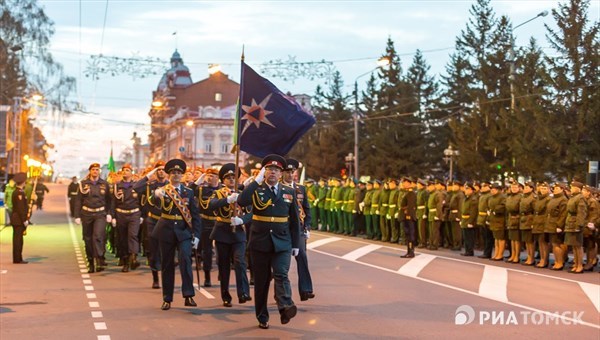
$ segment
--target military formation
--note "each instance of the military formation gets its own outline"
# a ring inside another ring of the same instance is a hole
[[[233,300],[229,287],[232,265],[235,275],[237,301],[241,304],[254,300],[259,328],[269,329],[269,313],[267,306],[270,284],[272,280],[281,323],[286,324],[297,314],[297,308],[292,298],[292,284],[288,277],[292,257],[297,259],[300,299],[305,301],[315,297],[306,254],[306,241],[310,236],[313,210],[309,203],[310,195],[307,188],[297,182],[298,161],[271,154],[262,160],[262,168],[252,176],[244,175],[232,162],[217,168],[189,168],[183,160],[173,159],[166,162],[159,161],[152,167],[137,175],[127,163],[118,172],[110,173],[106,181],[100,177],[100,166],[97,162],[90,165],[88,175],[78,183],[74,178],[67,193],[74,222],[81,225],[89,273],[101,272],[108,266],[106,252],[114,253],[122,272],[126,273],[140,267],[139,255],[144,255],[152,273],[152,289],[162,289],[162,310],[169,310],[173,301],[175,277],[175,267],[179,267],[182,285],[181,290],[185,306],[198,306],[194,300],[194,261],[196,265],[196,280],[200,286],[200,271],[204,272],[203,287],[212,287],[211,272],[214,254],[217,263],[221,297],[224,307],[232,307]],[[349,206],[342,217],[351,222],[353,208]],[[254,299],[250,295],[250,284],[254,284]]]
[[[475,249],[483,253],[477,257],[493,260],[542,268],[550,267],[550,253],[554,258],[551,270],[562,270],[566,267],[569,251],[573,254],[573,264],[568,271],[572,273],[581,273],[593,270],[597,263],[597,254],[600,238],[597,228],[600,224],[599,190],[575,180],[568,185],[564,183],[524,182],[510,181],[509,186],[496,182],[468,182],[454,181],[447,184],[440,180],[428,180],[403,177],[399,179],[375,180],[360,182],[349,178],[343,179],[332,177],[307,182],[307,194],[314,225],[323,231],[406,245],[408,250],[402,257],[415,257],[414,248],[426,248],[433,251],[443,248],[461,252],[461,256],[475,256]],[[526,255],[522,258],[523,249]]]

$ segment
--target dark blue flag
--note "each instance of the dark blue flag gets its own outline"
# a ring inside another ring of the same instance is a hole
[[[238,142],[241,150],[258,157],[263,157],[269,154],[286,155],[300,138],[316,123],[315,118],[298,104],[293,97],[284,94],[269,81],[259,75],[251,68],[242,62],[241,101],[238,115],[239,123],[237,127],[239,135]]]

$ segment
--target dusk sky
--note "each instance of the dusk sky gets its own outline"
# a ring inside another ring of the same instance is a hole
[[[141,79],[125,74],[117,75],[101,74],[99,81],[87,78],[83,75],[93,54],[126,58],[134,56],[158,58],[167,62],[177,47],[195,82],[207,77],[208,64],[221,64],[223,72],[239,83],[241,49],[245,46],[246,62],[258,71],[262,63],[291,56],[297,61],[331,61],[344,79],[346,93],[350,94],[356,77],[376,67],[376,61],[384,52],[387,38],[392,37],[405,69],[409,66],[416,49],[421,49],[436,76],[443,74],[457,36],[465,27],[470,16],[469,9],[476,1],[203,1],[81,1],[59,1],[41,1],[48,16],[54,21],[56,32],[52,40],[50,50],[58,62],[62,63],[67,73],[77,79],[77,91],[71,99],[82,104],[85,110],[99,115],[72,114],[60,127],[55,118],[40,116],[47,139],[57,147],[54,155],[56,170],[64,175],[76,175],[91,162],[107,162],[113,140],[115,159],[129,144],[134,130],[146,141],[150,122],[148,115],[152,95],[163,73]],[[497,16],[507,15],[516,26],[545,10],[550,11],[558,5],[557,1],[499,1],[491,1]],[[545,37],[544,23],[554,27],[554,21],[550,13],[515,30],[517,46],[526,45],[530,37],[535,37],[548,54],[553,53]],[[317,85],[324,83],[323,79],[314,80],[300,79],[293,82],[271,77],[271,81],[285,92],[313,94]],[[597,21],[600,16],[600,1],[593,1],[589,12],[590,20]],[[359,86],[363,87],[368,77],[360,77]]]

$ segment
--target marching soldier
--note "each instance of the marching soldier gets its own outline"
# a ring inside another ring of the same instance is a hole
[[[212,287],[211,275],[213,252],[213,238],[211,237],[217,218],[215,215],[214,210],[209,207],[210,202],[214,197],[214,193],[223,186],[219,184],[220,172],[213,168],[207,168],[204,174],[200,175],[195,183],[196,189],[194,193],[198,200],[199,204],[199,211],[202,222],[202,234],[200,238],[201,242],[198,250],[202,256],[202,265],[204,273],[204,280],[203,287]],[[220,180],[224,183],[223,178]]]
[[[450,222],[452,239],[451,250],[461,250],[462,238],[461,227],[460,223],[461,221],[461,217],[462,205],[465,198],[464,194],[461,190],[462,182],[455,180],[452,183],[452,191],[453,193],[450,199],[449,208],[449,218]]]
[[[246,272],[247,266],[245,259],[246,247],[246,233],[244,224],[248,222],[251,216],[245,208],[237,206],[236,201],[239,193],[235,189],[235,164],[227,163],[220,168],[219,177],[224,187],[215,189],[205,212],[213,210],[216,214],[216,222],[211,230],[210,239],[215,241],[217,249],[221,298],[225,307],[232,307],[232,298],[229,292],[229,287],[231,268],[231,263],[233,262],[236,280],[236,287],[239,303],[242,304],[252,300],[249,294],[249,284]]]
[[[483,254],[479,256],[479,258],[490,259],[492,258],[492,250],[494,246],[495,241],[494,240],[492,231],[490,229],[488,218],[488,201],[491,196],[490,189],[491,183],[484,180],[481,184],[480,194],[478,204],[478,208],[477,227],[480,231],[482,236],[483,242]]]
[[[374,180],[373,185],[373,193],[371,207],[371,222],[373,234],[373,240],[381,240],[380,218],[381,196],[382,192],[381,183],[379,180]]]
[[[513,181],[510,186],[510,192],[506,200],[507,229],[508,235],[511,244],[511,257],[505,262],[512,263],[520,263],[520,248],[521,250],[519,224],[520,226],[520,203],[522,195],[521,194],[521,187],[520,183]]]
[[[147,253],[148,261],[152,274],[153,280],[152,289],[160,289],[158,272],[161,268],[160,261],[160,250],[158,240],[154,235],[154,230],[162,211],[161,207],[157,205],[150,199],[155,190],[168,184],[167,176],[164,170],[165,161],[159,161],[155,163],[154,168],[138,181],[134,185],[134,189],[138,192],[143,191],[146,199],[147,207],[148,211],[145,219],[146,229],[146,237],[148,241]]]
[[[262,161],[263,168],[253,181],[248,184],[238,198],[238,204],[242,206],[252,205],[253,214],[249,241],[248,245],[252,259],[255,283],[255,312],[261,329],[269,329],[269,316],[267,304],[271,275],[274,279],[275,299],[279,310],[281,323],[286,324],[297,314],[297,308],[291,298],[291,288],[288,276],[291,257],[299,255],[300,239],[300,224],[297,203],[294,197],[294,189],[279,183],[283,170],[286,166],[285,159],[278,155],[268,155]]]
[[[111,206],[111,195],[109,183],[100,177],[100,163],[92,163],[89,167],[89,175],[79,182],[78,193],[75,199],[75,223],[82,225],[82,231],[88,265],[88,272],[91,273],[103,271],[106,264],[104,260],[105,249],[106,223],[111,223],[113,217],[108,213]]]
[[[584,246],[586,250],[586,255],[587,261],[583,271],[592,271],[594,266],[597,264],[597,251],[595,234],[597,233],[597,226],[600,225],[600,205],[597,199],[592,196],[592,192],[593,188],[587,185],[582,188],[582,196],[586,199],[588,207],[588,221],[583,231],[584,241]]]
[[[545,231],[552,246],[555,262],[551,269],[558,271],[563,269],[564,265],[564,256],[567,248],[564,244],[564,229],[567,212],[567,199],[564,193],[564,188],[562,184],[556,183],[553,188],[553,197],[548,201],[547,208],[547,216],[545,228]]]
[[[503,187],[501,183],[494,183],[491,188],[490,194],[491,194],[488,200],[488,213],[487,211],[490,231],[492,232],[494,240],[495,255],[490,259],[494,261],[502,261],[505,248],[505,239],[506,241],[505,228],[506,202],[506,198],[501,191]]]
[[[158,239],[161,257],[161,272],[163,299],[162,310],[169,310],[173,299],[175,273],[174,262],[175,250],[178,249],[178,258],[182,284],[181,290],[185,301],[185,306],[198,306],[193,299],[195,292],[193,285],[192,258],[192,248],[197,249],[202,228],[198,207],[193,191],[183,185],[182,178],[186,168],[185,162],[180,159],[171,159],[165,165],[164,170],[169,176],[169,183],[156,189],[150,198],[155,206],[160,207],[161,211],[160,217],[153,231],[153,236]]]
[[[478,198],[475,192],[475,187],[473,183],[466,182],[463,187],[465,196],[461,206],[460,225],[462,232],[462,238],[464,241],[465,252],[460,254],[463,256],[474,256],[474,247],[475,231],[478,215]]]
[[[77,178],[78,177],[74,176],[72,177],[72,181],[68,186],[68,192],[67,194],[69,203],[70,213],[70,217],[74,219],[74,209],[75,197],[77,196],[78,188]]]
[[[534,208],[535,196],[533,193],[535,186],[533,182],[528,181],[524,183],[523,194],[520,201],[519,209],[520,217],[519,228],[521,241],[525,243],[527,255],[527,259],[521,264],[531,266],[535,265],[535,260],[534,255],[535,251],[534,242],[532,231],[534,222]]]
[[[11,195],[12,205],[12,209],[10,217],[10,221],[13,228],[12,249],[13,264],[26,264],[29,262],[23,260],[22,252],[23,250],[23,236],[26,229],[29,224],[29,206],[24,189],[25,184],[28,176],[22,172],[14,175],[13,179],[15,183],[15,188]]]
[[[300,241],[299,253],[295,257],[297,265],[298,277],[298,287],[301,301],[305,301],[314,298],[312,280],[309,269],[306,251],[306,243],[310,236],[312,217],[306,197],[306,187],[305,187],[294,182],[294,176],[299,166],[299,161],[290,158],[286,160],[286,167],[282,175],[281,182],[285,185],[295,189],[295,197],[299,210],[298,214],[300,218],[302,237]]]
[[[416,195],[417,199],[417,209],[416,213],[417,215],[418,237],[419,237],[418,248],[425,248],[428,242],[427,231],[427,211],[428,191],[426,190],[427,184],[426,180],[421,179],[417,179],[417,191]]]
[[[137,255],[140,249],[138,236],[139,232],[141,215],[138,192],[134,190],[133,183],[131,179],[133,170],[131,164],[125,164],[121,169],[123,177],[120,182],[113,184],[113,194],[111,212],[115,217],[112,221],[112,226],[117,228],[118,232],[118,252],[117,256],[121,258],[123,263],[122,272],[129,272],[130,267],[133,271],[138,268],[140,264],[137,260]]]
[[[42,179],[40,178],[37,183],[36,185],[35,192],[36,198],[37,196],[36,203],[36,207],[38,210],[42,210],[43,206],[43,202],[45,197],[45,193],[48,193],[49,191],[48,187],[44,184]]]
[[[548,234],[545,233],[545,228],[547,217],[547,206],[550,199],[548,183],[541,182],[536,186],[539,194],[536,199],[533,206],[533,223],[532,234],[534,239],[538,244],[540,260],[536,266],[536,268],[544,268],[548,267],[549,261],[549,243]]]
[[[404,192],[401,196],[401,199],[399,203],[399,215],[402,220],[402,224],[405,230],[407,246],[407,253],[400,257],[407,258],[411,258],[415,257],[414,250],[417,241],[416,233],[417,235],[416,225],[417,217],[416,213],[417,209],[417,198],[415,193],[412,188],[412,179],[408,177],[404,177],[402,180],[402,188]]]
[[[567,217],[565,227],[565,246],[571,246],[573,250],[574,258],[573,268],[569,272],[579,274],[583,273],[583,229],[588,220],[588,207],[587,202],[581,193],[581,189],[583,188],[583,183],[573,180],[571,184],[571,196],[567,203]]]

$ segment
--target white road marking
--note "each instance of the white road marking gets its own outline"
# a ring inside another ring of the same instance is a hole
[[[80,272],[83,273],[87,273],[87,269],[80,269]]]
[[[381,245],[371,244],[364,246],[354,250],[342,256],[342,258],[347,260],[354,261],[369,253],[378,249],[382,247]]]
[[[437,257],[429,254],[422,253],[420,254],[416,254],[416,256],[402,266],[398,271],[399,274],[411,277],[417,277],[420,272],[432,261]]]
[[[328,237],[330,238],[326,238],[314,241],[307,244],[307,249],[313,249],[320,246],[333,242],[341,240],[341,238],[337,237]]]
[[[485,265],[483,273],[479,287],[479,293],[480,295],[497,301],[506,302],[508,301],[507,295],[508,273],[507,269],[505,268],[488,265]]]
[[[87,285],[85,286],[84,287],[86,291],[93,291],[94,289],[94,287],[92,286]]]
[[[204,289],[198,286],[197,284],[193,284],[196,289],[197,290],[204,296],[208,299],[215,299],[215,297],[207,291]]]
[[[2,270],[1,269],[0,274],[5,274],[9,271],[5,270]]]
[[[97,340],[109,340],[111,339],[109,335],[99,335],[97,338]]]
[[[90,278],[90,275],[88,274],[82,274],[81,277],[85,279]]]
[[[583,282],[579,282],[579,284],[581,288],[594,305],[598,312],[600,313],[600,287],[597,285]]]
[[[99,308],[99,302],[95,301],[90,301],[89,303],[88,301],[89,307],[94,308]]]
[[[103,313],[100,311],[92,311],[91,314],[92,318],[101,318],[103,317]]]
[[[90,285],[92,284],[92,280],[90,279],[85,279],[84,281],[83,279],[83,284],[86,285]]]
[[[80,263],[79,268],[84,269],[82,268],[87,268],[87,266],[83,264],[81,264]]]
[[[96,330],[106,330],[107,328],[106,323],[104,322],[94,322],[94,326]]]
[[[86,296],[89,299],[96,299],[96,294],[94,293],[87,293]]]

